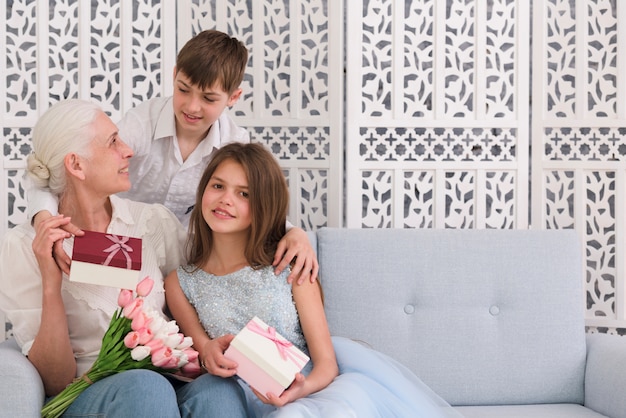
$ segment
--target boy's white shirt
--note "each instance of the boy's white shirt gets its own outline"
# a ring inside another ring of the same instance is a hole
[[[118,195],[137,201],[163,204],[171,210],[186,228],[188,224],[191,210],[195,201],[196,189],[202,174],[213,152],[225,144],[231,142],[249,143],[250,139],[248,132],[235,124],[225,110],[213,125],[205,138],[183,163],[175,135],[175,121],[172,101],[171,97],[158,97],[147,101],[130,110],[118,124],[120,136],[134,151],[129,170],[132,186],[130,190]],[[39,211],[46,210],[53,214],[58,214],[58,199],[48,191],[29,186],[27,191],[28,207],[28,215],[30,219]]]

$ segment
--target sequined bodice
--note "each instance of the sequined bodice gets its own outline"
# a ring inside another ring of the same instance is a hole
[[[211,338],[215,338],[228,333],[235,335],[255,316],[276,329],[277,332],[304,351],[307,350],[291,291],[291,285],[286,281],[290,270],[285,270],[278,277],[274,274],[272,265],[257,270],[247,267],[235,272],[222,276],[213,275],[192,266],[180,266],[177,271],[181,288],[198,313],[200,321]]]

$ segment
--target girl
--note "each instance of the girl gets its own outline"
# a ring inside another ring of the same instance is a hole
[[[277,244],[285,232],[285,221],[288,205],[288,189],[282,171],[272,155],[262,145],[233,143],[219,149],[206,169],[200,182],[191,219],[187,245],[188,264],[171,273],[165,280],[166,298],[172,314],[185,334],[192,337],[206,373],[198,379],[206,380],[206,390],[211,392],[214,382],[234,379],[238,365],[223,355],[235,335],[256,315],[310,356],[311,361],[280,396],[270,393],[257,393],[241,382],[242,400],[246,405],[250,416],[324,417],[341,416],[370,417],[417,416],[438,417],[451,413],[451,409],[405,368],[390,358],[349,340],[337,337],[331,338],[323,307],[321,289],[318,283],[305,282],[301,285],[289,285],[285,279],[287,271],[276,277],[271,264]]]

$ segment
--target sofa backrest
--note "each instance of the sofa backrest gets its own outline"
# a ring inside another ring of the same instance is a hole
[[[584,306],[581,247],[574,230],[556,230],[345,229],[326,228],[318,231],[316,236],[321,280],[325,297],[325,309],[332,333],[362,341],[402,362],[452,405],[484,405],[574,402],[582,403],[584,399],[583,385],[585,358]]]

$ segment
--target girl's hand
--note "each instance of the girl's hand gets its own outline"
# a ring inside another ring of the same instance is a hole
[[[235,362],[226,358],[223,353],[229,347],[230,343],[234,337],[231,333],[223,336],[210,340],[204,345],[200,359],[201,367],[206,371],[211,374],[222,377],[231,377],[235,375],[238,364]]]
[[[304,397],[309,395],[304,389],[305,379],[304,374],[297,373],[294,380],[288,388],[282,393],[280,397],[276,396],[275,394],[269,393],[264,396],[256,390],[252,389],[256,395],[263,403],[272,405],[277,407],[281,407],[300,398]]]
[[[43,288],[50,285],[60,289],[62,277],[62,270],[57,264],[53,253],[55,245],[62,247],[63,240],[72,236],[62,228],[69,224],[71,219],[62,215],[58,215],[47,218],[38,223],[35,228],[35,238],[33,239],[32,248],[41,271]]]

